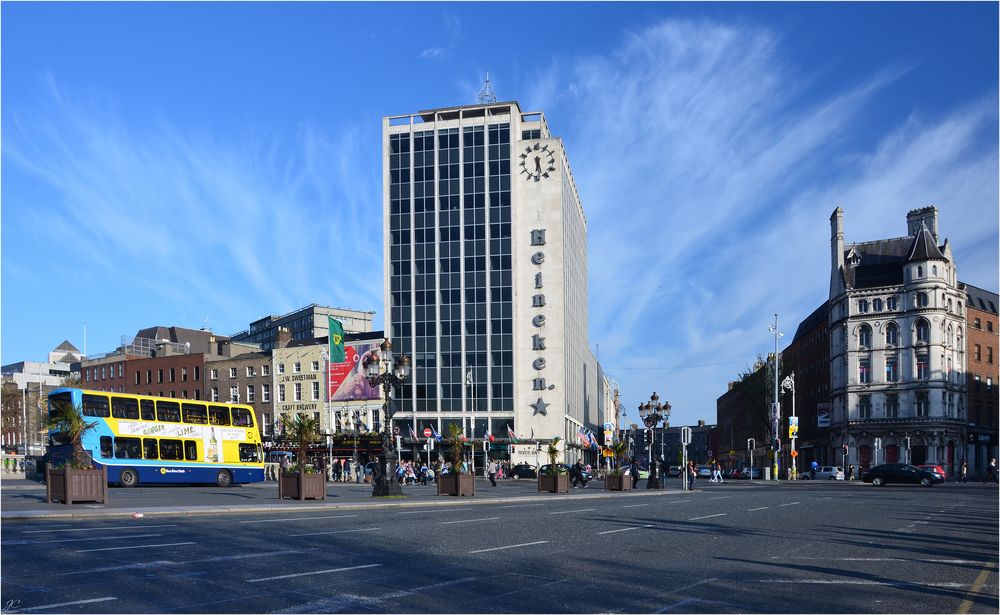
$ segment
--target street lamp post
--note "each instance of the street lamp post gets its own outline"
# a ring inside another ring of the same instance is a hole
[[[778,329],[778,316],[776,313],[774,323],[768,330],[773,334],[775,339],[774,362],[774,395],[771,410],[772,434],[772,447],[773,457],[772,470],[772,480],[778,480],[778,464],[780,449],[780,434],[779,430],[780,418],[780,409],[778,403],[778,392],[779,388],[778,377],[778,339],[784,336]]]
[[[401,485],[395,480],[396,468],[395,457],[392,453],[394,449],[394,442],[391,419],[393,414],[391,399],[391,393],[393,389],[402,385],[410,374],[410,358],[404,354],[393,359],[391,342],[386,338],[380,346],[381,357],[374,353],[364,366],[369,384],[373,387],[381,385],[384,399],[383,404],[382,450],[379,456],[380,461],[376,468],[376,474],[373,478],[373,497],[388,496],[402,496]]]
[[[790,421],[790,430],[791,455],[792,459],[790,471],[790,478],[794,481],[797,477],[797,455],[796,451],[797,429],[797,418],[795,408],[795,388],[794,371],[782,381],[781,386],[784,389],[790,391],[792,400],[792,420]],[[791,428],[794,424],[794,429]]]
[[[652,455],[653,439],[652,434],[655,433],[655,429],[660,422],[663,422],[666,427],[669,416],[671,407],[669,402],[660,403],[658,394],[655,391],[651,396],[650,401],[639,405],[639,414],[650,434],[648,449],[649,463],[649,476],[647,484],[647,488],[660,488],[660,480],[656,468],[656,464]]]

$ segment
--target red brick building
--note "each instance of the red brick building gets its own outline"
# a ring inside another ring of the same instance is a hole
[[[990,458],[998,456],[998,395],[997,386],[999,373],[997,353],[1000,349],[1000,321],[997,310],[998,295],[970,285],[964,285],[967,296],[966,314],[967,348],[968,434],[966,453],[970,476],[979,476],[984,474]]]

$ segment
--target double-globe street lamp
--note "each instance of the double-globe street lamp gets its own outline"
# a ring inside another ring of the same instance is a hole
[[[373,387],[381,386],[383,393],[383,422],[381,451],[373,480],[373,497],[402,495],[401,485],[395,480],[396,470],[396,457],[393,453],[394,449],[394,441],[391,421],[393,413],[391,398],[392,389],[400,387],[410,375],[410,358],[404,354],[394,359],[392,355],[392,343],[386,338],[380,346],[381,354],[373,353],[364,366],[368,383]]]
[[[664,422],[664,427],[667,427],[671,407],[669,402],[660,403],[658,394],[654,392],[651,396],[650,401],[639,405],[639,415],[650,434],[648,447],[649,469],[649,476],[646,488],[660,488],[660,481],[652,451],[655,429],[660,422]],[[634,467],[632,471],[638,471]]]

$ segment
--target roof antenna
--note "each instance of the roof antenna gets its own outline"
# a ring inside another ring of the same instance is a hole
[[[485,82],[478,95],[479,104],[496,103],[496,96],[491,85],[491,82],[489,78],[489,74],[487,71]]]

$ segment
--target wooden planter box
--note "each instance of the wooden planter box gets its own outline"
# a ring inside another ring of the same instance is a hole
[[[546,491],[553,493],[568,493],[570,488],[569,474],[560,474],[554,476],[540,475],[538,478],[538,492]]]
[[[301,500],[310,499],[326,499],[327,485],[326,476],[322,473],[304,473],[300,472],[293,474],[281,473],[278,480],[279,488],[279,499],[289,498]]]
[[[438,476],[437,484],[437,495],[466,496],[475,496],[475,477],[470,474],[453,474],[449,473]]]
[[[57,470],[46,466],[46,486],[48,502],[62,502],[66,504],[83,501],[95,501],[104,504],[108,503],[108,491],[107,468],[77,470],[68,466]]]
[[[605,480],[605,490],[622,491],[628,491],[633,489],[632,480],[631,476],[621,475],[608,475]]]

